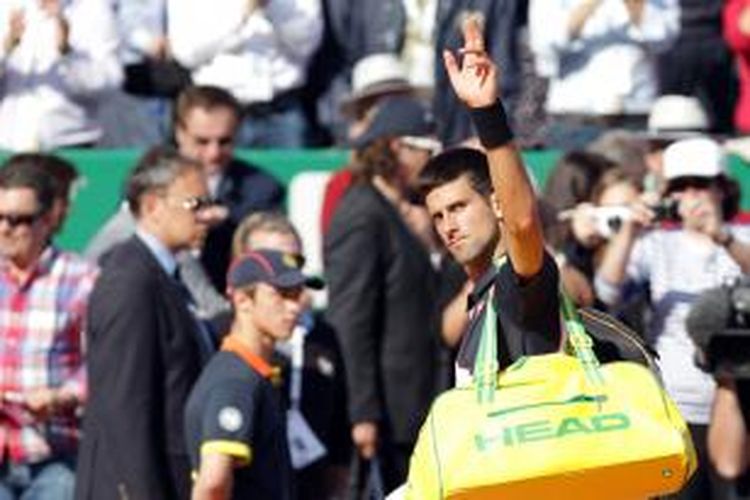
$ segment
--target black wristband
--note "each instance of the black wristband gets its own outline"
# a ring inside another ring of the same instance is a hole
[[[512,131],[509,125],[507,116],[501,101],[497,100],[496,102],[488,106],[470,109],[472,119],[479,139],[482,145],[486,149],[491,149],[503,146],[512,140],[514,136]]]

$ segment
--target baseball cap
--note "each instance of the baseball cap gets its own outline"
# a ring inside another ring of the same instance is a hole
[[[256,250],[245,253],[236,258],[230,267],[227,276],[227,286],[229,290],[246,287],[256,283],[266,283],[277,288],[287,289],[302,286],[318,289],[323,287],[322,280],[304,275],[299,268],[297,259],[293,255],[273,250]]]
[[[406,71],[397,55],[392,53],[375,53],[363,57],[356,62],[352,71],[352,88],[351,93],[341,101],[341,112],[345,115],[352,115],[359,103],[366,99],[398,93],[406,93],[414,90],[408,80]]]
[[[663,157],[663,175],[667,181],[681,177],[715,177],[726,173],[726,156],[720,144],[712,139],[705,137],[697,137],[699,138],[683,139],[672,144],[665,149]]]
[[[384,98],[377,108],[371,122],[365,132],[352,140],[352,145],[356,148],[364,147],[376,140],[385,137],[430,137],[435,135],[436,126],[433,114],[422,102],[412,96],[400,95]]]
[[[700,100],[692,96],[678,95],[665,95],[656,99],[649,114],[647,138],[667,141],[693,137],[709,129],[709,121],[708,116]]]

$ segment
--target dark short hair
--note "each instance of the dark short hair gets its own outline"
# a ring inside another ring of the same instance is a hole
[[[717,189],[721,195],[721,207],[723,219],[725,222],[733,219],[740,212],[741,192],[741,187],[738,181],[722,173],[712,178],[709,178],[711,186]],[[664,192],[661,195],[669,197],[673,192],[670,185],[671,181],[669,181]]]
[[[52,177],[55,182],[56,197],[62,199],[68,199],[72,186],[79,177],[79,173],[72,163],[58,156],[52,155],[37,155],[39,159],[40,164]]]
[[[35,194],[40,213],[47,213],[52,207],[58,191],[58,185],[53,175],[45,166],[51,155],[25,153],[11,156],[0,169],[0,189],[31,189]]]
[[[433,190],[465,176],[473,189],[483,196],[488,197],[492,194],[493,190],[487,158],[485,154],[475,149],[464,147],[459,147],[442,152],[430,159],[418,177],[418,192],[422,200]]]
[[[201,85],[199,86],[191,86],[182,91],[177,98],[174,108],[174,123],[175,127],[184,126],[188,115],[193,109],[199,108],[207,110],[212,110],[218,108],[226,108],[232,111],[238,121],[242,118],[242,107],[238,100],[229,92],[219,87],[207,85]]]
[[[173,146],[156,146],[147,151],[141,158],[129,178],[126,187],[126,197],[131,211],[136,218],[140,215],[140,204],[144,194],[165,189],[179,177],[192,170],[201,172],[202,168],[199,162],[181,155]]]

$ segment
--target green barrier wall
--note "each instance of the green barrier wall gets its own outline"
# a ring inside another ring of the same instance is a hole
[[[65,249],[82,250],[90,238],[116,208],[121,197],[123,181],[143,151],[130,150],[75,150],[61,151],[61,155],[76,165],[82,178],[75,196],[70,215],[63,232],[58,238],[58,243]],[[262,150],[239,151],[238,156],[263,168],[287,185],[297,173],[310,170],[335,170],[347,162],[348,154],[346,150]],[[538,185],[543,186],[559,155],[558,151],[524,151],[524,159]],[[731,158],[730,167],[732,175],[740,181],[743,193],[742,208],[750,211],[750,172],[747,165],[737,158]],[[8,157],[0,153],[0,162]]]

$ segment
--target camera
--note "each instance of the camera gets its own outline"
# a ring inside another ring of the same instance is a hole
[[[598,206],[593,208],[592,212],[592,216],[595,228],[597,233],[604,238],[609,239],[619,231],[624,221],[628,220],[633,216],[630,208],[626,206]]]
[[[619,206],[597,206],[593,208],[592,215],[597,233],[604,238],[608,239],[618,232],[624,221],[628,220],[633,216],[630,207],[618,205]],[[654,213],[654,222],[678,222],[680,219],[678,211],[678,200],[671,198],[667,198],[660,200],[657,204],[648,206]]]
[[[679,203],[677,199],[673,198],[664,198],[655,205],[650,206],[650,208],[654,213],[654,222],[677,222],[680,220],[679,211]]]
[[[699,367],[711,373],[719,372],[730,375],[738,379],[750,379],[750,277],[743,277],[730,284],[704,292],[693,305],[687,319],[687,330],[699,350],[697,360]]]

